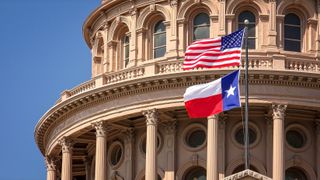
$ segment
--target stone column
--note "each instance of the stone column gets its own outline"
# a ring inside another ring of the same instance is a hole
[[[176,125],[177,121],[176,120],[172,120],[164,123],[165,129],[164,127],[165,133],[165,144],[166,158],[167,162],[165,172],[165,180],[174,180],[175,178],[175,145],[176,129]]]
[[[285,112],[287,105],[283,105],[275,104],[277,105],[272,105],[273,115],[273,180],[283,180],[284,178],[284,120]]]
[[[316,145],[316,168],[317,180],[320,180],[320,119],[316,119],[316,130],[315,128],[316,132],[316,143],[315,141]]]
[[[106,127],[104,123],[104,121],[100,121],[92,124],[92,125],[96,130],[96,145],[95,164],[95,180],[106,180],[107,176],[107,166],[106,162],[107,150],[107,138]]]
[[[143,114],[146,118],[147,129],[146,144],[146,159],[145,178],[147,180],[157,180],[157,132],[158,114],[155,108],[151,110],[148,110],[143,112]]]
[[[59,139],[59,143],[62,147],[62,165],[61,176],[61,180],[72,180],[72,150],[73,142],[65,137],[63,137],[60,141]]]
[[[85,168],[86,176],[86,180],[91,180],[91,169],[92,157],[86,156],[84,159]]]
[[[56,162],[54,158],[50,157],[47,156],[45,159],[47,171],[47,180],[56,180]]]
[[[129,128],[125,133],[125,151],[124,149],[126,172],[125,179],[134,179],[134,152],[135,146],[134,148],[135,141],[134,136],[135,138],[134,128]]]
[[[214,115],[207,118],[208,120],[207,139],[207,180],[218,180],[218,122],[219,118],[218,115]]]

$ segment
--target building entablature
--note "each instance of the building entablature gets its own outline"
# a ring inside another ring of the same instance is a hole
[[[116,116],[118,109],[132,107],[130,113],[136,114],[150,105],[151,102],[158,102],[153,105],[158,107],[165,102],[169,108],[171,103],[181,108],[184,106],[182,96],[185,88],[194,84],[204,83],[218,78],[233,69],[215,70],[197,70],[187,72],[166,73],[164,72],[174,70],[169,68],[156,76],[144,76],[130,80],[116,81],[105,84],[101,84],[98,86],[92,86],[84,91],[68,92],[62,93],[66,96],[47,112],[40,120],[35,130],[35,139],[44,155],[46,147],[53,142],[52,140],[63,132],[64,132],[67,126],[62,128],[61,124],[71,127],[74,123],[82,121],[84,114],[70,118],[79,111],[84,111],[91,108],[106,103],[110,104],[109,110],[105,104],[103,109],[93,111],[99,114],[103,112],[114,113],[108,120],[122,118]],[[250,92],[252,103],[265,104],[270,104],[274,100],[289,103],[294,106],[305,106],[309,109],[318,108],[319,104],[315,101],[320,98],[316,91],[320,86],[320,75],[306,72],[297,74],[293,71],[286,72],[264,69],[266,70],[251,70],[249,80],[252,89]],[[139,99],[124,100],[121,104],[122,108],[116,108],[115,104],[119,104],[120,100],[134,97],[139,94]],[[268,91],[262,92],[259,89],[263,87],[268,87],[273,91],[277,93],[271,95]],[[302,97],[297,90],[302,88],[308,92]],[[167,89],[171,89],[169,94],[165,93]],[[241,81],[244,79],[242,74]],[[96,115],[91,114],[92,117]],[[103,82],[109,81],[105,80]]]

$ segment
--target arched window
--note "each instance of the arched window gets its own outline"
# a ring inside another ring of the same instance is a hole
[[[186,180],[206,180],[206,170],[204,168],[197,166],[199,167],[195,167],[190,170],[187,173],[184,178]]]
[[[307,178],[304,172],[297,168],[293,167],[290,168],[285,171],[285,180],[307,180]]]
[[[129,37],[130,36],[126,35],[123,37],[122,44],[122,52],[123,52],[122,54],[124,67],[128,67],[127,66],[129,62]]]
[[[248,31],[248,48],[251,49],[255,49],[256,47],[256,21],[255,16],[252,12],[248,11],[243,11],[243,12],[239,14],[238,21],[238,25],[239,29],[245,27],[244,22],[246,19],[249,20]]]
[[[193,41],[197,41],[197,40],[209,38],[210,30],[210,19],[208,15],[209,14],[203,13],[199,13],[201,14],[196,15],[193,21]]]
[[[163,21],[159,21],[159,22],[155,24],[154,28],[153,39],[153,57],[156,58],[163,57],[165,55],[166,51],[166,28]]]
[[[284,19],[284,50],[291,51],[301,52],[301,29],[300,18],[296,15],[292,13],[290,13],[286,15]]]

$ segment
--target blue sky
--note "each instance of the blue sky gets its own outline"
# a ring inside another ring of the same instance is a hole
[[[69,89],[89,79],[91,75],[91,57],[90,50],[86,45],[82,36],[82,25],[86,18],[99,4],[101,0],[1,0],[0,5],[0,65],[1,69],[0,73],[1,81],[0,91],[2,102],[0,106],[0,119],[1,123],[0,138],[0,180],[38,180],[46,178],[45,164],[43,158],[34,141],[34,127],[39,119],[54,103],[58,99],[61,92],[66,89]]]

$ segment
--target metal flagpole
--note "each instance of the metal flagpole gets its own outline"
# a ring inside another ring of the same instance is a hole
[[[249,141],[248,124],[248,87],[248,28],[249,20],[246,19],[244,22],[245,26],[245,57],[246,55],[245,62],[245,169],[250,169],[249,160]]]

